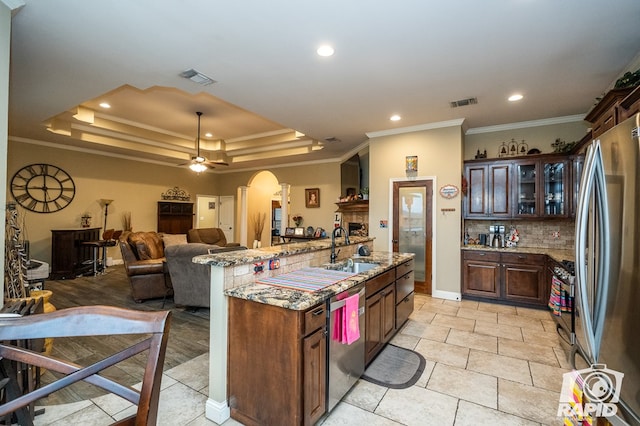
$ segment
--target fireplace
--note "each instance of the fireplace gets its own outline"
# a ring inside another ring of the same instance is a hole
[[[368,234],[367,225],[366,223],[354,222],[349,222],[348,225],[348,232],[349,236],[367,236]]]

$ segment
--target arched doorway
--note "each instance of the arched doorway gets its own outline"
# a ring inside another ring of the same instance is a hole
[[[270,171],[260,171],[253,175],[249,180],[247,186],[247,241],[243,243],[252,248],[254,239],[260,241],[262,246],[267,246],[271,245],[272,230],[277,225],[274,216],[274,201],[281,201],[281,185],[278,181],[277,177]]]

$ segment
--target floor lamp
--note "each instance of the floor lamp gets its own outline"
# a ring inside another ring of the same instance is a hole
[[[114,201],[111,199],[101,199],[102,205],[103,203],[105,207],[104,224],[103,232],[105,232],[107,228],[107,222],[108,210],[108,206]]]

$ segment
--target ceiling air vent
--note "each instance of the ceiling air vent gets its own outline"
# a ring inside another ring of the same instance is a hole
[[[473,97],[474,98],[469,98],[455,101],[451,101],[450,104],[451,108],[455,108],[465,106],[478,104],[477,98]]]
[[[184,78],[189,79],[194,82],[203,85],[209,85],[215,83],[216,81],[201,73],[194,69],[189,69],[180,73],[180,76]]]
[[[331,136],[333,137],[326,137],[323,139],[327,142],[341,142],[341,140],[339,138],[335,137]]]

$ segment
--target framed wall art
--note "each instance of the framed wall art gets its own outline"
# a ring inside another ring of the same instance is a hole
[[[319,208],[320,206],[319,192],[319,188],[312,188],[308,189],[305,189],[305,206],[308,208]]]

